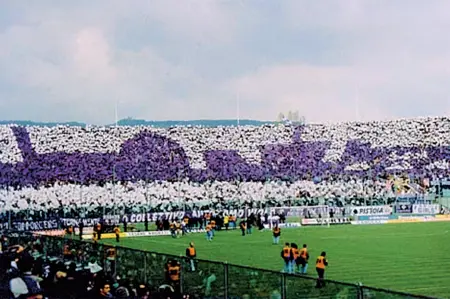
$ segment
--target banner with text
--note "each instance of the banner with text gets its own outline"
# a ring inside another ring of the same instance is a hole
[[[57,229],[59,224],[59,220],[53,219],[55,220],[34,221],[12,222],[10,227],[8,223],[0,223],[0,230],[13,230],[22,232],[25,231],[39,231]]]
[[[340,225],[349,224],[351,223],[349,218],[340,218],[334,219],[336,218],[324,219],[320,218],[317,218],[313,219],[303,219],[301,220],[301,224],[306,226],[307,225],[329,225],[327,224],[334,225]]]
[[[427,214],[432,215],[439,214],[440,212],[440,205],[438,204],[414,204],[412,207],[412,213],[415,214]]]
[[[361,221],[351,221],[351,224],[354,225],[375,225],[384,224],[388,223],[388,220],[365,220]]]
[[[363,216],[384,215],[390,215],[393,211],[391,207],[387,205],[383,206],[353,206],[348,208],[348,211],[349,215],[359,216]]]
[[[301,223],[296,222],[294,223],[290,222],[292,223],[278,223],[278,227],[283,228],[296,228],[301,227]],[[268,229],[272,227],[268,224],[264,224],[264,228]]]
[[[163,231],[152,231],[132,232],[120,233],[119,236],[122,237],[145,237],[166,236],[170,236],[171,232],[167,230]],[[102,234],[101,238],[104,239],[112,239],[116,237],[117,236],[113,233],[110,233],[106,234]],[[202,233],[206,232],[206,230],[202,229],[195,229],[190,231],[190,233]],[[82,239],[92,239],[93,235],[83,235]]]
[[[358,217],[358,221],[382,221],[394,219],[397,219],[398,216],[394,215],[375,215],[373,216],[360,216]]]
[[[395,208],[396,213],[401,214],[411,214],[413,211],[413,204],[405,202],[406,203],[397,203],[396,207]]]

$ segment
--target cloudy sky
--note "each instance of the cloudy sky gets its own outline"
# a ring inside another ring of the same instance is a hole
[[[118,103],[119,118],[130,116],[149,120],[210,119],[236,118],[238,109],[240,118],[274,120],[280,112],[296,110],[310,122],[330,122],[359,119],[363,120],[430,115],[449,115],[450,108],[450,1],[418,0],[253,0],[191,0],[118,1],[114,0],[48,1],[26,1],[0,0],[0,119],[20,119],[40,121],[80,121],[97,124],[114,122],[114,106]]]

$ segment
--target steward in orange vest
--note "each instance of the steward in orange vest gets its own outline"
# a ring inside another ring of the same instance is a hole
[[[285,245],[282,250],[281,252],[281,256],[284,262],[284,270],[282,270],[286,273],[290,273],[292,272],[291,269],[292,264],[291,261],[292,260],[291,255],[291,248],[289,243],[285,243]]]
[[[195,259],[197,255],[196,254],[196,249],[193,242],[192,241],[187,249],[186,247],[186,256],[188,259],[188,260],[190,267],[190,271],[193,272],[195,271]]]
[[[212,228],[211,224],[208,223],[206,226],[206,237],[207,241],[212,241],[213,237]]]
[[[273,229],[273,244],[275,245],[279,244],[280,234],[281,236],[281,231],[279,227],[277,226],[279,225],[275,225],[275,227]]]
[[[325,285],[324,280],[324,276],[326,267],[328,266],[328,262],[326,258],[326,252],[322,252],[320,256],[317,258],[316,263],[316,270],[318,274],[317,285],[316,283],[316,288],[321,288]]]
[[[99,223],[98,222],[94,228],[94,232],[95,231],[97,232],[97,236],[98,240],[101,240],[102,229],[102,225]]]
[[[115,226],[114,231],[116,238],[116,242],[120,242],[120,230],[119,226]]]
[[[308,265],[309,255],[307,247],[307,244],[303,244],[303,248],[300,251],[300,256],[298,260],[298,265],[301,265],[301,269],[300,272],[302,274],[306,274],[307,272]]]
[[[300,257],[300,252],[296,243],[291,243],[291,264],[290,269],[291,267],[291,273],[301,272],[300,271],[298,262]]]

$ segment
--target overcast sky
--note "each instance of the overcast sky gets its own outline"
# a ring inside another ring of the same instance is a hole
[[[416,0],[308,0],[262,0],[248,1],[174,0],[134,1],[130,0],[26,1],[0,0],[0,118],[41,121],[80,121],[97,124],[114,122],[114,106],[118,103],[119,119],[129,116],[151,120],[212,119],[236,118],[239,97],[239,118],[274,120],[279,112],[296,110],[310,122],[330,122],[359,119],[364,120],[450,114],[450,1]]]

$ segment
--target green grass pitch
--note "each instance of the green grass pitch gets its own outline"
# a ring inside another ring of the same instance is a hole
[[[184,255],[185,249],[190,241],[195,242],[199,259],[219,261],[226,261],[231,264],[243,265],[272,270],[281,271],[283,266],[280,254],[284,242],[295,242],[300,246],[304,243],[308,244],[311,256],[309,274],[315,276],[315,268],[313,263],[322,250],[326,251],[330,263],[325,278],[352,283],[361,282],[365,285],[443,298],[450,298],[450,223],[442,222],[420,223],[377,225],[288,228],[282,230],[280,245],[272,245],[272,233],[267,230],[263,232],[256,231],[242,238],[239,231],[217,232],[213,242],[206,242],[204,234],[192,234],[176,239],[169,237],[154,237],[122,238],[120,246],[175,255]],[[115,240],[110,239],[103,242],[116,245]]]

